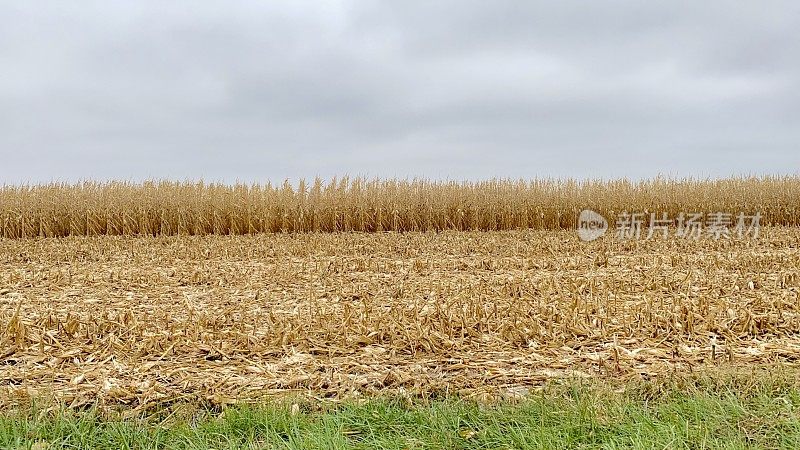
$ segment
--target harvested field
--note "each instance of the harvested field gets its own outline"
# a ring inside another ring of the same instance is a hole
[[[609,237],[590,243],[580,242],[573,231],[505,231],[501,232],[269,234],[238,236],[78,237],[0,241],[0,406],[9,407],[37,398],[55,398],[75,407],[87,404],[124,405],[132,410],[179,400],[225,404],[296,391],[321,398],[391,391],[411,394],[518,395],[547,379],[559,376],[645,378],[722,366],[793,365],[800,355],[800,228],[764,227],[758,240],[660,240],[619,242]]]

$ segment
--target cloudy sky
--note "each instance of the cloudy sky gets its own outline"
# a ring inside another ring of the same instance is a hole
[[[800,172],[800,5],[794,0],[770,2],[706,1],[461,1],[208,2],[84,1],[80,2],[0,1],[0,183],[35,182],[54,180],[155,178],[259,181],[344,174],[387,177],[453,179],[572,177],[724,176],[734,174],[795,174]]]

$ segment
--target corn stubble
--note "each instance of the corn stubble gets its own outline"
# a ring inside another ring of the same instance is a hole
[[[74,407],[92,403],[124,405],[132,411],[182,399],[222,404],[290,392],[335,397],[391,391],[413,395],[456,392],[462,395],[512,396],[555,376],[647,378],[720,366],[791,365],[800,357],[800,228],[766,227],[758,240],[663,240],[620,242],[608,237],[589,243],[580,242],[573,231],[534,231],[411,233],[311,233],[240,236],[74,237],[59,239],[0,239],[0,407],[14,406],[34,398],[53,397]]]
[[[542,180],[527,181],[499,180],[480,182],[434,182],[423,180],[375,180],[340,178],[327,182],[317,179],[312,183],[272,185],[233,185],[162,181],[135,183],[122,182],[7,186],[0,188],[0,237],[13,238],[111,235],[236,235],[268,232],[407,231],[549,229],[572,229],[579,210],[589,208],[611,219],[622,211],[666,213],[673,217],[682,212],[762,213],[762,223],[777,225],[800,225],[800,176],[711,180],[673,180],[664,178],[635,182],[624,180],[604,181]]]

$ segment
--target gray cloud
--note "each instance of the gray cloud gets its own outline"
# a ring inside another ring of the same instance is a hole
[[[525,177],[644,177],[658,174],[710,176],[755,173],[797,173],[800,163],[800,43],[794,36],[800,25],[800,6],[790,1],[758,3],[704,2],[481,2],[290,2],[235,2],[221,6],[207,2],[89,2],[74,3],[0,2],[0,182],[153,177],[257,181],[342,174],[381,176],[452,178]]]

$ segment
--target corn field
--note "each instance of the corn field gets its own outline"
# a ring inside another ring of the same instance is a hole
[[[745,367],[795,367],[800,359],[800,176],[716,180],[576,181],[493,181],[473,183],[347,179],[279,186],[161,182],[60,184],[3,187],[0,196],[0,410],[49,401],[72,408],[98,405],[123,409],[134,416],[159,405],[183,402],[222,405],[284,394],[336,398],[393,393],[406,396],[457,395],[493,399],[519,396],[552,378],[577,377],[613,380],[654,379],[672,374]],[[593,242],[581,242],[575,229],[577,213],[586,207],[611,218],[620,211],[665,213],[696,212],[761,213],[760,235],[692,238],[617,239],[611,232]]]
[[[616,380],[649,379],[716,368],[781,365],[790,368],[800,357],[800,228],[771,226],[764,229],[758,239],[618,241],[609,236],[589,243],[579,241],[574,231],[533,231],[412,233],[298,233],[243,236],[77,237],[58,239],[0,239],[0,408],[51,398],[71,408],[95,404],[123,406],[134,416],[152,406],[181,401],[220,405],[285,394],[334,398],[385,393],[420,396],[453,393],[468,397],[501,398],[517,395],[555,377],[597,377]]]
[[[351,179],[347,178],[279,185],[233,185],[161,181],[138,183],[123,182],[5,186],[0,189],[0,237],[13,238],[118,235],[234,235],[280,232],[483,231],[526,229],[554,230],[574,228],[577,214],[584,209],[591,209],[609,218],[626,211],[667,213],[672,217],[681,212],[760,212],[763,224],[794,226],[800,224],[800,176],[712,180],[680,180],[658,179],[635,182],[625,180],[605,181],[541,180],[528,181],[498,180],[479,182],[448,182]]]

